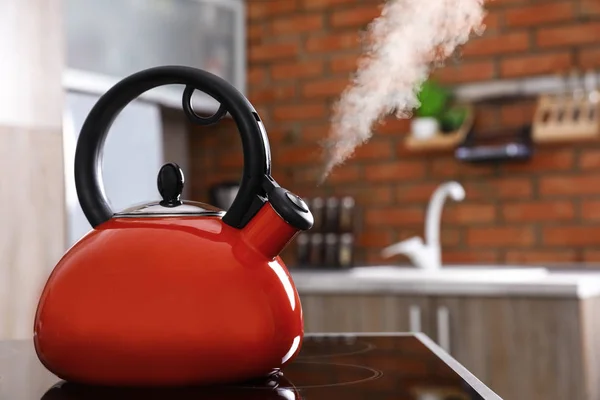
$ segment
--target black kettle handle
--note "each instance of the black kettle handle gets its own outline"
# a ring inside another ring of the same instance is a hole
[[[244,157],[243,172],[238,193],[231,206],[222,219],[226,224],[241,229],[265,202],[265,188],[277,186],[270,176],[271,170],[271,157],[267,135],[256,111],[247,99],[232,85],[215,75],[203,70],[182,66],[163,66],[143,70],[123,79],[106,92],[96,103],[85,120],[78,139],[75,156],[75,181],[77,194],[83,211],[89,222],[94,228],[112,218],[113,214],[104,190],[101,175],[101,160],[104,143],[112,123],[124,107],[146,91],[160,86],[172,84],[187,85],[183,95],[183,108],[191,122],[206,125],[215,123],[229,111],[236,124],[242,140]],[[212,117],[202,118],[194,113],[191,106],[191,97],[195,89],[199,90],[211,96],[220,103],[220,108]]]

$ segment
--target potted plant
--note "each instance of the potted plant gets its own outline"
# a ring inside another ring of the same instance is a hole
[[[412,135],[417,139],[423,140],[428,139],[436,135],[440,130],[440,119],[446,109],[451,94],[445,89],[432,80],[428,80],[423,83],[420,89],[418,96],[420,104],[415,113],[415,115],[411,121],[411,127]]]

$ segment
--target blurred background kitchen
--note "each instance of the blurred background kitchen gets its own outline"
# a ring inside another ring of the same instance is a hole
[[[280,184],[307,198],[317,218],[316,227],[289,246],[283,256],[295,278],[305,307],[306,331],[423,331],[504,398],[600,399],[600,286],[596,272],[600,258],[600,148],[599,131],[600,3],[596,0],[498,0],[487,2],[486,32],[471,41],[427,82],[420,95],[422,106],[412,119],[389,118],[376,128],[375,136],[319,186],[321,142],[327,136],[332,106],[348,82],[360,54],[360,33],[380,12],[380,0],[0,0],[0,339],[30,337],[34,311],[42,285],[63,252],[90,229],[80,209],[74,189],[73,160],[78,131],[93,104],[113,83],[138,70],[157,65],[182,64],[206,69],[228,80],[248,96],[265,122],[273,154],[273,175]],[[180,110],[182,86],[154,89],[126,108],[112,126],[104,156],[104,183],[114,209],[157,199],[156,174],[163,162],[179,162],[187,176],[184,197],[227,207],[235,194],[243,163],[240,138],[231,119],[211,127],[191,126]],[[212,114],[219,105],[199,93],[195,98],[196,111]]]

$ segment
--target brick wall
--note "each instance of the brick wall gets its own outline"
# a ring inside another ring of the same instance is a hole
[[[362,0],[253,0],[248,2],[248,73],[249,97],[265,122],[273,151],[273,176],[283,185],[303,196],[352,195],[358,200],[360,223],[357,256],[359,262],[379,262],[378,253],[382,247],[413,235],[422,235],[425,207],[434,188],[444,180],[457,179],[466,186],[467,199],[459,204],[448,203],[443,216],[442,234],[444,262],[501,262],[516,263],[600,261],[600,143],[537,146],[534,160],[523,165],[471,166],[456,162],[451,153],[413,154],[404,149],[402,141],[408,129],[408,122],[390,119],[378,128],[372,140],[365,145],[322,186],[315,186],[320,140],[326,136],[331,104],[346,85],[359,53],[359,30],[379,12],[380,1]],[[600,4],[598,0],[550,1],[542,0],[497,0],[488,3],[487,31],[483,37],[474,39],[464,47],[461,58],[435,74],[443,83],[451,84],[564,72],[573,67],[589,68],[600,67]],[[223,179],[238,179],[242,162],[239,139],[231,121],[214,128],[195,128],[191,143],[193,192],[195,199],[205,199],[208,185]],[[529,99],[502,106],[478,106],[476,124],[516,126],[531,119],[535,104]]]

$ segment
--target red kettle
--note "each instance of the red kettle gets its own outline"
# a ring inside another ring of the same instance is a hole
[[[34,345],[38,358],[48,370],[64,380],[87,384],[110,386],[149,386],[199,385],[241,381],[267,375],[285,366],[298,354],[303,338],[303,320],[300,300],[290,274],[278,254],[300,231],[312,228],[313,216],[302,199],[279,186],[271,176],[271,157],[267,135],[258,113],[244,96],[224,80],[203,70],[179,66],[166,66],[143,70],[122,80],[104,94],[91,110],[80,132],[75,155],[75,179],[77,194],[83,211],[93,229],[68,250],[53,270],[41,294],[34,322]],[[103,190],[101,175],[102,148],[113,120],[126,105],[147,90],[167,84],[184,84],[183,109],[193,123],[205,125],[216,123],[229,111],[241,135],[244,157],[243,172],[238,193],[227,212],[206,204],[180,200],[185,176],[176,164],[165,164],[159,172],[157,181],[162,200],[114,213]],[[192,110],[191,97],[195,90],[203,91],[221,104],[213,117],[202,118]]]

